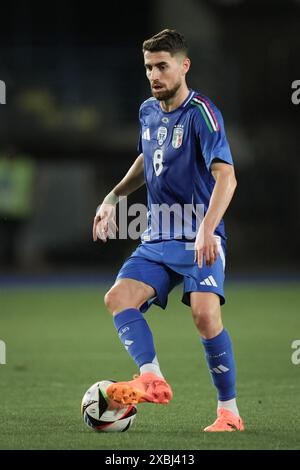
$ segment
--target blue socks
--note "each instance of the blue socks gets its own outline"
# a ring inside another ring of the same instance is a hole
[[[218,392],[218,399],[221,401],[226,401],[236,397],[235,385],[236,378],[235,369],[235,365],[231,340],[227,331],[224,328],[221,333],[215,337],[210,339],[202,339],[202,342],[205,349],[207,363],[211,374],[212,380]]]
[[[157,363],[155,348],[151,331],[146,321],[140,311],[134,308],[129,308],[114,316],[114,323],[120,339],[128,352],[140,369],[144,364]],[[232,400],[236,396],[235,385],[235,366],[232,345],[229,335],[225,329],[220,334],[213,338],[209,339],[201,339],[205,350],[206,358],[213,382],[218,392],[218,400],[223,401]]]
[[[120,339],[128,352],[140,369],[143,364],[150,363],[156,358],[156,354],[152,334],[150,329],[146,321],[140,311],[134,308],[129,308],[114,316],[114,323]]]

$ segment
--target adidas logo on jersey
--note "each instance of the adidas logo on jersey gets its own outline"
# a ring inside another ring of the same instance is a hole
[[[202,281],[201,280],[200,285],[202,285],[218,287],[218,286],[215,280],[211,274],[210,276],[209,276]]]
[[[142,139],[147,140],[149,141],[150,139],[150,130],[151,129],[147,128],[142,135]]]

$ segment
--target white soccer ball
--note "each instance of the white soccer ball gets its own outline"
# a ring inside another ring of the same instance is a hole
[[[95,431],[100,432],[123,432],[128,430],[131,426],[135,418],[137,411],[136,407],[132,405],[122,406],[106,397],[106,391],[109,385],[115,382],[108,380],[103,380],[92,385],[86,392],[83,397],[81,404],[81,414],[86,425]]]

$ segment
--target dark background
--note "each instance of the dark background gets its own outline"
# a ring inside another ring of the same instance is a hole
[[[138,110],[141,102],[150,96],[148,81],[145,76],[141,48],[143,40],[167,27],[177,29],[185,35],[190,47],[192,66],[188,76],[188,84],[211,98],[222,111],[235,162],[238,186],[234,199],[225,217],[228,239],[228,276],[296,276],[299,272],[299,238],[300,172],[298,163],[300,108],[291,102],[292,82],[300,78],[299,61],[300,39],[300,0],[267,1],[241,0],[154,0],[150,2],[56,2],[36,4],[26,1],[1,5],[0,52],[0,79],[6,83],[6,104],[0,105],[0,157],[24,155],[31,161],[34,175],[32,186],[32,206],[26,217],[16,217],[0,212],[0,273],[90,272],[99,274],[115,272],[137,243],[131,240],[112,240],[106,245],[92,243],[91,228],[96,206],[122,177],[137,156]],[[145,201],[145,192],[143,188],[130,197],[129,202]],[[6,182],[0,172],[0,186]]]

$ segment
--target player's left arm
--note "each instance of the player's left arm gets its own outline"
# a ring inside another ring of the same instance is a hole
[[[195,259],[201,269],[204,256],[206,265],[210,266],[216,261],[218,254],[218,249],[217,240],[214,233],[231,201],[233,195],[237,184],[234,171],[233,161],[229,145],[227,139],[222,115],[220,111],[211,101],[204,97],[199,96],[195,100],[196,106],[194,123],[196,132],[200,142],[202,154],[207,169],[212,175],[215,180],[214,186],[206,213],[198,231],[195,244]],[[200,114],[198,108],[202,108]]]
[[[214,188],[210,200],[209,206],[205,216],[201,224],[196,238],[195,249],[195,259],[201,269],[203,262],[203,258],[204,256],[206,265],[210,266],[216,261],[218,254],[218,248],[216,239],[214,235],[215,230],[223,217],[230,203],[236,188],[237,184],[233,165],[221,162],[213,162],[211,166],[211,172],[215,180]]]

